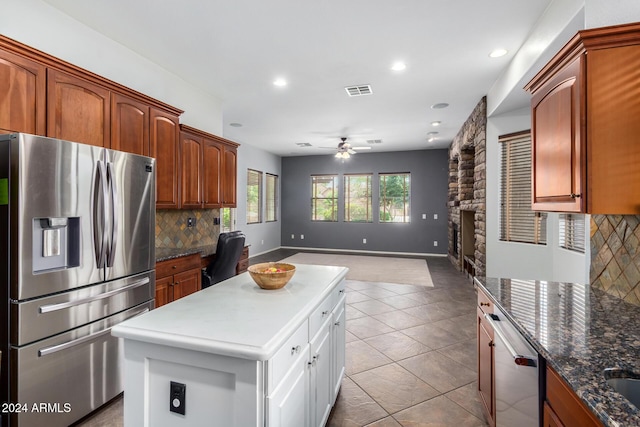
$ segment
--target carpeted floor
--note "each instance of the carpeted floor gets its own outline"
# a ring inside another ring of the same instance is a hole
[[[335,254],[307,253],[299,253],[281,260],[291,264],[302,264],[325,265],[344,266],[350,268],[346,279],[362,281],[417,285],[433,287],[433,283],[426,260],[422,259],[385,257],[381,256],[370,256]]]

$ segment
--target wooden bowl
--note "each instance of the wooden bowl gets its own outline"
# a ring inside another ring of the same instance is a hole
[[[291,264],[271,262],[252,265],[248,267],[248,272],[252,278],[260,288],[269,290],[282,288],[287,284],[295,272],[295,266]],[[270,271],[270,269],[275,269],[278,271]]]

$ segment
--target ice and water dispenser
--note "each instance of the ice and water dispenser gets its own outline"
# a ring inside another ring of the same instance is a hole
[[[49,218],[34,218],[33,223],[33,273],[71,268],[79,266],[80,262],[80,217],[61,217],[55,218],[51,217]]]

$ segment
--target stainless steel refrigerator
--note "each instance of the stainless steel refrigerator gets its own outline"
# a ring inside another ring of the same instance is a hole
[[[0,135],[0,367],[2,418],[0,427],[67,426],[116,396],[123,390],[121,372],[122,346],[118,339],[111,336],[110,329],[119,322],[150,310],[154,303],[155,271],[155,159],[87,145],[24,134]]]

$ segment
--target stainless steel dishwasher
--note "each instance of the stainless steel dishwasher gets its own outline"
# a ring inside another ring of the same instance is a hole
[[[495,386],[496,411],[495,418],[497,427],[535,427],[539,426],[538,367],[539,363],[538,354],[510,322],[502,312],[498,310],[493,314],[485,314],[485,317],[494,330],[494,356],[495,366],[494,370]]]

